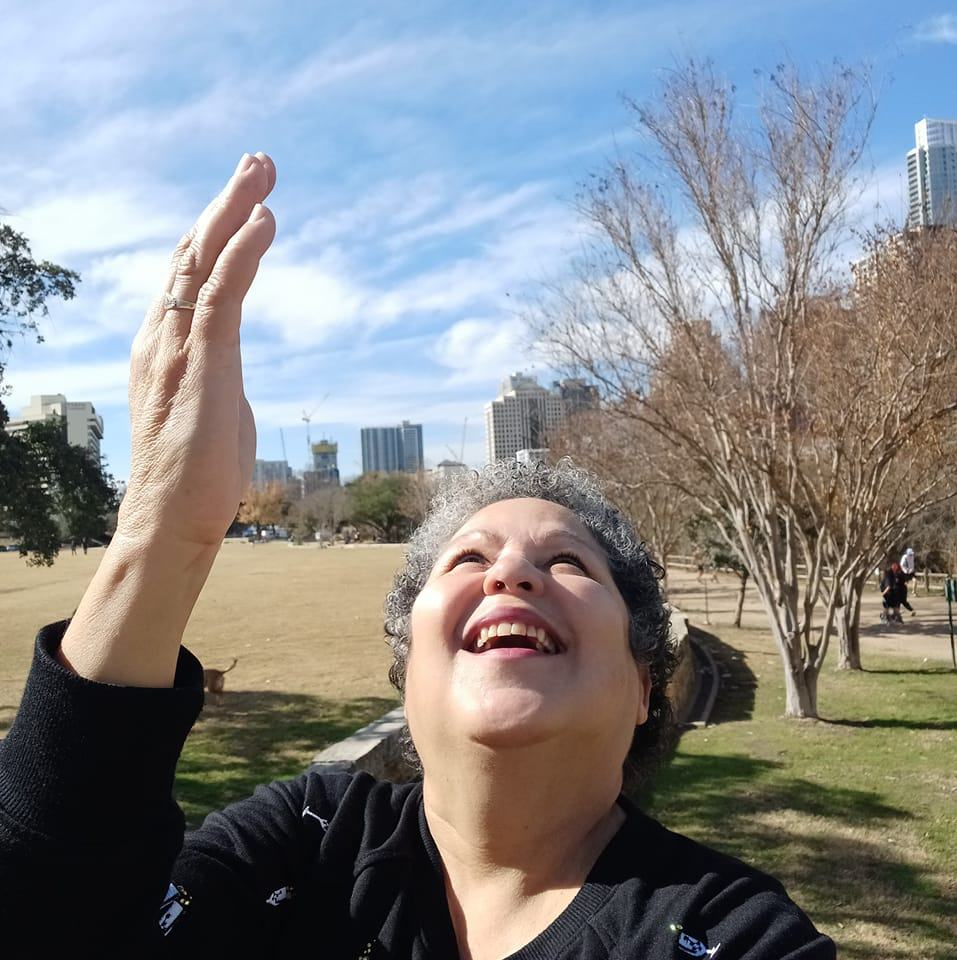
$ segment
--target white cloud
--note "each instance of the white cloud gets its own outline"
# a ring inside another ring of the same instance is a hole
[[[121,406],[127,403],[127,387],[129,372],[129,359],[111,361],[75,362],[45,365],[41,367],[16,367],[12,379],[12,391],[7,405],[14,417],[19,413],[20,408],[27,405],[31,396],[40,394],[63,393],[70,401],[92,401],[96,407],[105,406]]]
[[[127,248],[158,240],[178,237],[188,222],[178,190],[144,184],[138,189],[120,186],[98,189],[80,185],[64,188],[15,213],[9,220],[29,237],[35,255],[58,261],[77,255]]]
[[[456,322],[439,337],[430,353],[433,360],[453,371],[449,383],[499,382],[506,372],[526,367],[531,359],[523,340],[523,331],[517,320],[503,319],[469,319]]]
[[[289,345],[300,347],[320,344],[333,332],[351,324],[361,329],[363,293],[346,278],[343,270],[332,258],[297,261],[287,260],[279,253],[265,260],[247,299],[244,310],[245,322],[253,327],[266,327],[275,332]]]
[[[97,309],[92,313],[93,321],[105,332],[124,334],[131,340],[139,326],[151,302],[162,290],[169,272],[170,252],[166,246],[145,248],[131,252],[112,255],[95,260],[87,272],[87,277],[97,301]]]
[[[937,43],[957,44],[957,14],[943,14],[925,19],[915,28],[914,39],[918,41]]]

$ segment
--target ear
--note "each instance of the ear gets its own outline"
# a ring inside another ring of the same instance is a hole
[[[635,723],[636,727],[644,724],[648,718],[651,687],[652,686],[649,668],[645,665],[637,666],[639,682],[639,695]]]

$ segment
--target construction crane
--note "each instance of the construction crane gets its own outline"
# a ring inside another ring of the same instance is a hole
[[[328,397],[329,393],[327,392],[311,412],[307,413],[304,408],[302,412],[302,420],[306,423],[307,439],[307,451],[310,458],[312,454],[311,435],[310,425],[312,418]]]
[[[280,434],[282,451],[283,455],[283,460],[288,462],[285,443],[284,438],[283,430],[281,427],[279,430]]]
[[[464,451],[466,443],[466,434],[468,419],[466,416],[463,424],[461,446],[458,454],[450,445],[446,445],[447,448],[456,462],[464,464]]]

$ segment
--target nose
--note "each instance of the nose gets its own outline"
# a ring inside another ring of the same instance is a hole
[[[493,595],[508,592],[519,594],[539,594],[543,591],[544,583],[542,572],[522,553],[502,552],[487,571],[483,586],[486,595]]]

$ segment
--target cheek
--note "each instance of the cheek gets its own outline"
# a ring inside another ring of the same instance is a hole
[[[426,657],[435,652],[451,646],[459,614],[458,608],[462,605],[457,600],[455,592],[447,582],[438,581],[425,585],[413,604],[410,619],[410,663],[417,651]]]

